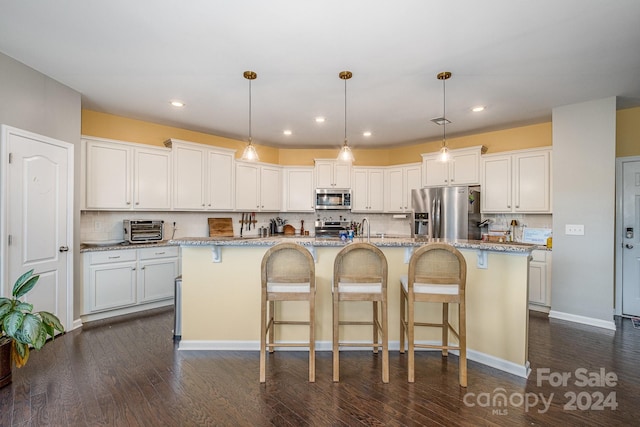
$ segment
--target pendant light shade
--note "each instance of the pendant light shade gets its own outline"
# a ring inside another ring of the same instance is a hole
[[[344,142],[337,159],[339,161],[352,163],[355,159],[353,153],[348,145],[347,134],[347,80],[352,77],[352,72],[348,71],[343,71],[338,74],[340,79],[344,80],[345,86],[344,92],[345,94],[344,99],[345,103],[344,112],[345,119],[344,120]]]
[[[443,111],[442,122],[443,130],[442,147],[441,145],[439,160],[443,162],[449,162],[449,150],[447,146],[446,139],[446,125],[448,121],[446,118],[446,80],[452,76],[451,72],[446,71],[437,74],[437,79],[442,80],[443,84]]]
[[[248,144],[245,148],[242,155],[241,159],[247,161],[259,161],[259,157],[257,152],[255,148],[252,144],[252,110],[251,87],[251,81],[257,79],[257,74],[252,71],[245,71],[243,75],[245,79],[249,80],[249,131]]]

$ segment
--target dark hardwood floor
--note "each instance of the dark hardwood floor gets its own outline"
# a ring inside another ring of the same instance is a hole
[[[616,332],[549,319],[539,314],[531,313],[529,346],[532,372],[527,380],[469,361],[468,389],[460,388],[457,383],[457,356],[442,359],[436,352],[419,352],[416,357],[416,384],[407,384],[406,357],[395,351],[390,352],[390,383],[381,384],[380,357],[363,351],[341,353],[341,383],[331,382],[331,352],[317,352],[317,383],[307,383],[307,353],[281,350],[268,358],[266,385],[259,384],[258,352],[177,351],[171,336],[173,312],[165,310],[141,317],[90,325],[60,337],[32,355],[27,367],[14,370],[12,384],[0,390],[0,426],[198,426],[203,425],[266,426],[442,425],[446,426],[517,425],[611,426],[640,424],[640,329],[634,329],[629,320],[618,320]],[[563,373],[571,374],[565,384],[554,383]],[[609,374],[608,383],[602,383],[601,370]],[[612,375],[618,376],[614,386]]]

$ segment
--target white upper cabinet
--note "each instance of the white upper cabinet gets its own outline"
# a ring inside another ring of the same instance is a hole
[[[207,209],[212,210],[234,210],[234,151],[224,152],[220,151],[208,150],[208,166],[207,170],[208,174],[207,187]]]
[[[384,212],[406,212],[411,210],[411,190],[422,188],[422,183],[421,164],[417,163],[416,164],[391,167],[385,169],[384,188]]]
[[[342,162],[336,160],[320,159],[315,159],[316,184],[316,188],[335,188],[346,189],[351,188],[351,173],[352,167],[350,163]]]
[[[423,154],[423,187],[466,185],[476,185],[480,183],[480,159],[481,155],[486,149],[482,146],[461,149],[450,150],[450,160],[446,162],[439,161],[440,153]]]
[[[172,148],[174,177],[173,182],[173,208],[179,210],[231,210],[235,207],[233,201],[234,175],[233,170],[235,150],[229,150],[217,148],[210,148],[205,145],[171,139],[164,143]]]
[[[281,210],[282,178],[282,171],[280,167],[271,165],[237,161],[235,165],[235,175],[236,189],[235,194],[236,206],[236,210],[251,211],[272,211],[276,212]]]
[[[314,199],[314,167],[283,167],[283,206],[281,210],[291,212],[315,212]]]
[[[163,148],[102,139],[84,138],[83,143],[84,154],[84,170],[86,175],[85,196],[86,209],[133,210],[152,210],[169,209],[171,204],[171,154],[170,150]]]
[[[382,212],[384,205],[384,168],[365,168],[353,167],[353,173],[352,204],[352,212]]]
[[[482,156],[482,175],[481,210],[486,213],[551,213],[551,150],[545,148],[519,151],[500,154]]]

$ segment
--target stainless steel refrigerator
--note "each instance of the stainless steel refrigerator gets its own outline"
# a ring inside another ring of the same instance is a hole
[[[458,239],[480,240],[481,230],[478,226],[481,220],[480,205],[480,186],[458,186],[456,187],[447,187],[425,188],[412,190],[412,207],[414,214],[414,235],[432,238],[439,238],[451,240]]]

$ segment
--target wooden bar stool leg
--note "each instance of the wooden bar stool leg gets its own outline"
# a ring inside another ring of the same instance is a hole
[[[379,306],[377,301],[373,301],[373,342],[373,353],[376,354],[378,353],[379,334],[378,327],[379,318],[378,311],[378,306]]]
[[[260,349],[260,382],[263,383],[266,381],[266,340],[267,310],[267,306],[266,295],[263,295],[261,303],[261,326]]]
[[[310,309],[309,330],[309,382],[315,382],[315,296],[311,295],[309,302]]]
[[[272,344],[275,343],[275,328],[276,312],[275,301],[269,301],[269,321],[271,326],[269,328],[269,338],[267,342]],[[275,351],[275,347],[269,347],[269,352],[272,353]]]
[[[405,344],[406,322],[406,312],[405,293],[401,283],[400,290],[400,328],[399,349],[401,354],[405,354]]]
[[[462,387],[467,387],[467,365],[466,342],[466,304],[463,299],[459,304],[459,347],[460,347],[459,354],[459,382]]]
[[[388,342],[388,328],[387,303],[386,298],[381,302],[382,318],[382,360],[383,365],[382,380],[383,383],[389,383],[389,365]]]
[[[407,300],[408,310],[407,334],[408,348],[408,382],[412,383],[415,381],[414,362],[414,316],[415,302],[411,292],[409,292]]]
[[[333,336],[332,340],[333,362],[333,382],[339,382],[339,301],[338,299],[337,290],[334,290],[333,299]]]
[[[443,358],[448,356],[448,351],[446,348],[448,345],[449,328],[448,307],[448,303],[443,303],[442,308],[442,325],[443,323],[442,332],[442,346],[443,344],[442,354]]]

